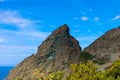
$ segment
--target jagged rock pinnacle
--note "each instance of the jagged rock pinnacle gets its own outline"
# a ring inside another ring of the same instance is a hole
[[[64,25],[59,27],[59,28],[52,32],[53,33],[49,36],[47,38],[38,48],[38,50],[36,54],[31,56],[27,58],[19,64],[12,70],[7,78],[7,80],[14,80],[18,77],[23,80],[35,80],[37,75],[38,75],[38,74],[35,74],[36,69],[39,74],[39,78],[40,77],[42,76],[43,77],[47,76],[50,72],[55,72],[53,71],[61,70],[65,72],[68,72],[69,70],[69,65],[73,63],[79,63],[79,60],[81,52],[81,47],[80,49],[79,44],[77,40],[69,34],[69,28],[65,23]]]

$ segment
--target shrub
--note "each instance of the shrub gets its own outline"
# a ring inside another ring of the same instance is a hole
[[[50,74],[47,78],[47,80],[62,80],[62,79],[64,75],[65,74],[61,71],[56,71],[58,72],[54,72]]]
[[[80,56],[80,62],[85,63],[89,60],[91,60],[95,57],[93,55],[87,52],[82,52]]]
[[[118,79],[119,77],[119,80],[120,80],[120,60],[116,60],[118,61],[113,62],[112,66],[107,70],[106,69],[106,73],[105,71],[107,77],[113,77],[114,79]]]
[[[70,65],[71,71],[71,72],[67,74],[68,76],[63,80],[120,80],[120,60],[116,60],[118,61],[113,62],[112,66],[107,70],[105,72],[99,71],[98,70],[98,66],[97,66],[91,61],[86,63],[78,64],[72,64]],[[50,74],[47,78],[47,80],[62,80],[64,76],[65,72],[64,74],[62,71],[56,71],[58,72],[54,72]],[[43,80],[42,78],[41,80]]]
[[[71,64],[70,66],[72,70],[72,71],[69,75],[66,80],[101,80],[102,76],[103,76],[101,72],[96,70],[99,68],[95,65],[94,64],[91,60],[90,62],[83,64]]]

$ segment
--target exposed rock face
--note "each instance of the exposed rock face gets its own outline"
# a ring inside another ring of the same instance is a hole
[[[46,76],[51,72],[58,70],[61,70],[67,72],[69,69],[69,64],[74,63],[79,63],[79,59],[81,51],[81,47],[80,49],[78,41],[69,34],[69,29],[67,25],[66,24],[62,26],[57,29],[58,30],[53,31],[51,35],[38,47],[38,51],[36,55],[31,55],[31,56],[27,58],[19,64],[12,70],[7,78],[7,80],[15,80],[17,78],[24,80],[34,80],[39,79],[42,75],[42,77]]]
[[[99,38],[96,40],[91,44],[89,44],[91,45],[87,47],[83,50],[86,52],[88,52],[93,55],[96,55],[94,60],[96,60],[96,61],[101,63],[105,63],[117,60],[119,58],[120,52],[120,27],[119,27],[115,29],[113,29],[107,32]]]
[[[89,45],[91,46],[89,46],[83,50],[87,52],[88,52],[94,55],[96,54],[103,53],[120,53],[120,27],[116,28],[118,29],[113,29],[107,32],[102,36],[96,40],[91,44]]]

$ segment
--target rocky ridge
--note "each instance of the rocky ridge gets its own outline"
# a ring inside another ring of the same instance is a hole
[[[89,52],[90,54],[95,55],[96,60],[98,60],[105,63],[107,62],[111,62],[117,60],[119,58],[120,52],[120,27],[116,28],[115,28],[108,31],[103,35],[97,39],[87,47],[83,50],[86,52]]]

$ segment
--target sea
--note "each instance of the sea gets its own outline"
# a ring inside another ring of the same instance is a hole
[[[0,66],[0,80],[6,80],[7,75],[8,77],[9,71],[13,68],[15,67],[12,66]]]

